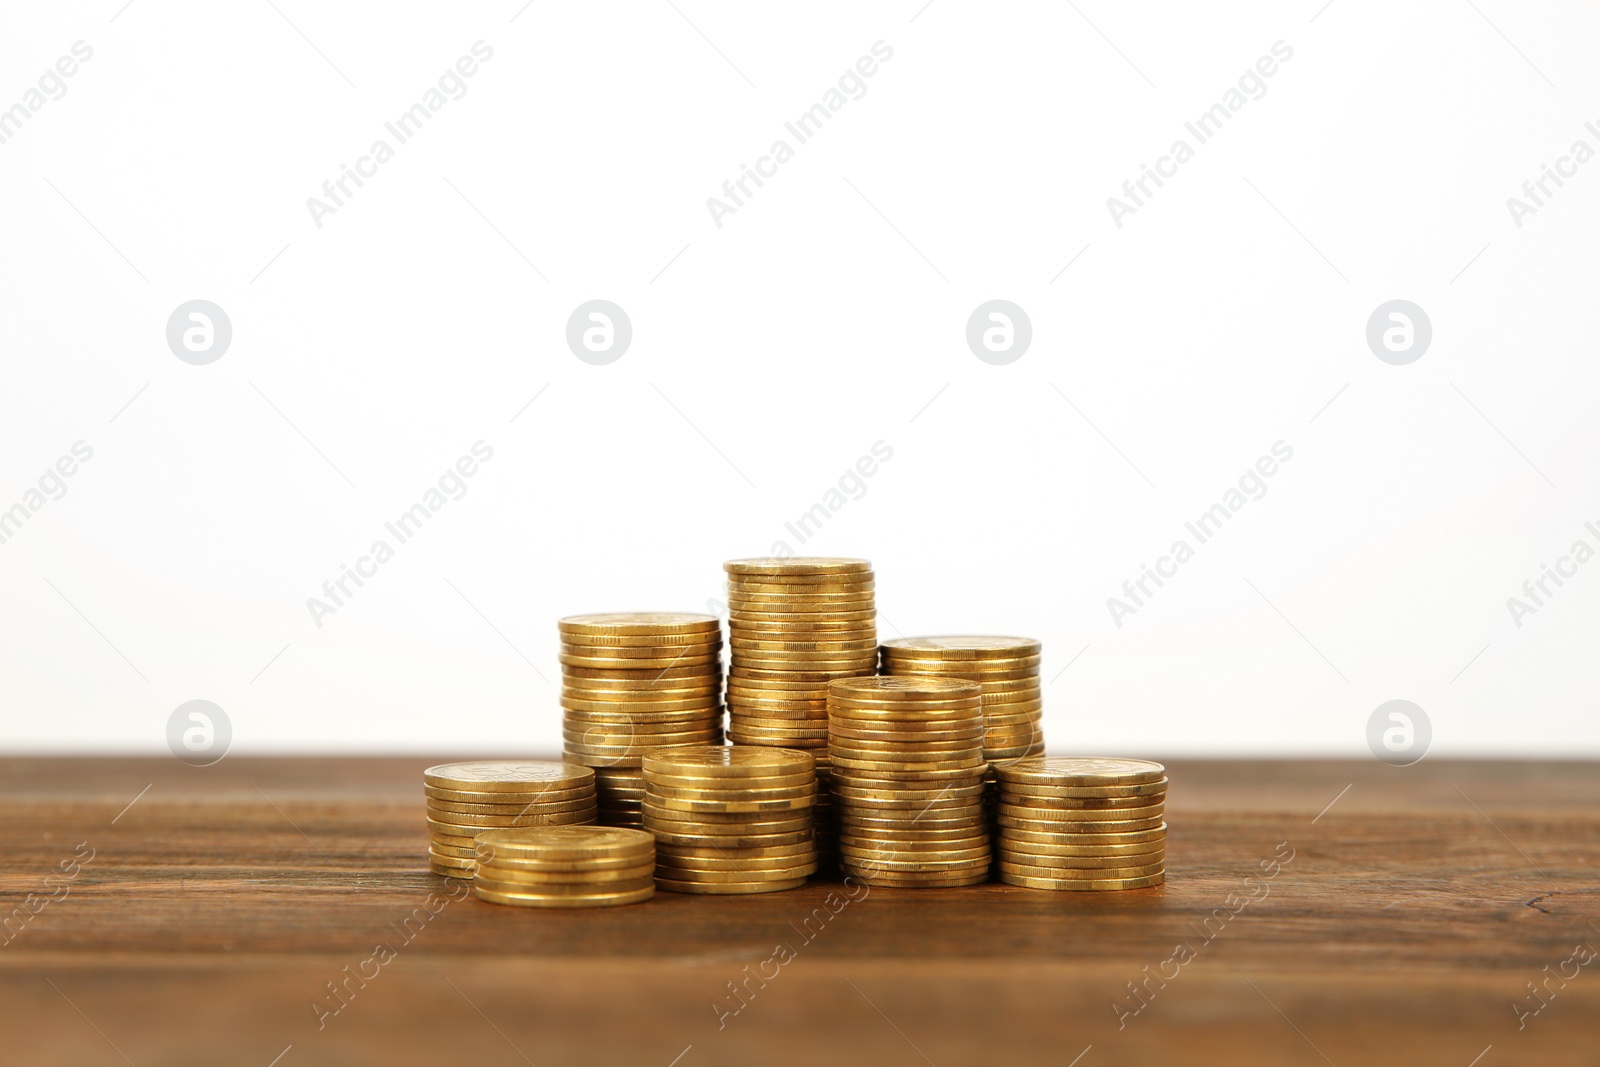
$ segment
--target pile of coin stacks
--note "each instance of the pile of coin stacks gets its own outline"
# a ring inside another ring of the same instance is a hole
[[[727,562],[731,654],[727,696],[730,740],[739,745],[773,746],[813,751],[821,788],[815,812],[821,861],[831,863],[835,846],[835,819],[829,786],[827,694],[831,679],[873,675],[877,665],[875,578],[868,560],[847,558],[797,557],[744,559]]]
[[[1041,643],[1027,638],[990,636],[938,636],[886,640],[881,647],[883,674],[898,676],[909,675],[966,679],[981,684],[985,729],[984,748],[986,759],[997,761],[1039,754],[1044,751],[1040,675]]]
[[[488,830],[593,823],[597,814],[594,771],[587,767],[552,761],[486,761],[438,765],[424,770],[424,787],[430,839],[430,866],[434,873],[457,878],[472,878],[475,855],[475,835]]]
[[[881,676],[833,681],[828,691],[829,751],[839,823],[840,868],[870,885],[918,887],[969,885],[986,880],[992,855],[983,804],[984,777],[989,766],[983,754],[984,725],[979,684],[959,679]]]
[[[662,746],[719,742],[722,738],[721,623],[711,615],[670,613],[617,613],[566,617],[560,620],[564,753],[567,760],[594,767],[602,824],[640,827],[644,785],[639,766],[644,750]]]
[[[641,830],[596,826],[577,826],[495,831],[478,836],[478,859],[473,888],[479,898],[492,903],[541,908],[586,908],[636,903],[654,896],[654,839]]]
[[[701,746],[653,750],[644,756],[642,767],[645,782],[644,825],[656,838],[657,886],[670,891],[709,894],[742,894],[798,888],[817,867],[811,813],[818,793],[814,758],[805,751],[765,747]]]
[[[1164,801],[1168,781],[1162,764],[1137,759],[1037,757],[997,766],[1000,790],[998,844],[1000,880],[1010,884],[1040,889],[1093,891],[1144,888],[1164,881]]]

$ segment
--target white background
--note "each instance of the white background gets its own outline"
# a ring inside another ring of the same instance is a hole
[[[443,12],[435,5],[106,3],[11,7],[0,35],[0,108],[12,105],[79,39],[95,54],[1,149],[0,507],[10,507],[79,439],[95,454],[0,552],[0,747],[10,751],[164,751],[167,716],[183,700],[215,700],[233,720],[234,751],[553,752],[559,742],[555,619],[587,610],[700,609],[721,591],[723,559],[790,548],[873,559],[884,635],[1000,631],[1043,639],[1050,748],[1071,753],[1362,753],[1373,707],[1403,697],[1427,709],[1437,754],[1600,753],[1600,562],[1591,563],[1518,628],[1505,602],[1600,519],[1594,257],[1600,162],[1590,163],[1518,229],[1505,202],[1600,119],[1599,12],[1584,5],[1469,2],[1190,5],[926,4],[504,3]],[[1280,439],[1295,455],[1217,537],[1119,629],[1105,604]],[[479,439],[495,453],[455,499],[319,629],[305,605]],[[1121,229],[1105,205],[1281,39],[1294,57]],[[715,226],[705,201],[761,154],[880,39],[894,56],[744,207]],[[320,229],[305,206],[480,39],[494,57]],[[1417,302],[1432,318],[1433,346],[1409,367],[1379,362],[1364,340],[1371,311],[1395,297]],[[566,318],[593,297],[625,307],[635,338],[619,362],[591,367],[565,347]],[[994,297],[1027,309],[1033,346],[1010,366],[981,363],[964,343],[967,316]],[[209,367],[180,363],[164,340],[172,309],[202,297],[230,315],[232,347]],[[784,529],[880,440],[894,455],[805,546]]]

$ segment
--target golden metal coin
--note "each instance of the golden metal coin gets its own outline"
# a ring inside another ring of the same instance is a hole
[[[632,612],[628,613],[607,613],[567,616],[558,620],[558,629],[564,634],[576,634],[602,636],[615,635],[652,635],[715,632],[720,624],[716,616],[698,613]]]
[[[1042,644],[1033,638],[1001,636],[942,636],[899,638],[883,641],[885,652],[912,658],[924,657],[945,660],[976,659],[1038,655],[1042,652]]]
[[[572,800],[556,801],[537,799],[522,803],[484,804],[446,801],[427,797],[426,809],[429,814],[517,815],[531,813],[550,814],[580,810],[594,806],[595,796],[592,788],[588,793]],[[495,795],[514,796],[518,794],[490,794]],[[442,821],[451,821],[447,817]]]
[[[479,878],[504,884],[490,888],[528,887],[522,891],[541,891],[546,886],[591,886],[607,889],[615,888],[607,883],[634,882],[654,876],[654,861],[606,869],[593,869],[547,870],[506,866],[480,861],[477,870]]]
[[[998,840],[1055,845],[1102,846],[1144,845],[1153,842],[1159,844],[1165,841],[1167,830],[1165,822],[1153,827],[1131,831],[1086,833],[1068,832],[1058,832],[1052,829],[1037,830],[1026,827],[1000,827],[998,835]]]
[[[989,867],[987,863],[952,872],[920,872],[912,873],[875,870],[869,866],[858,867],[841,860],[840,868],[848,875],[870,886],[890,888],[948,888],[979,884],[989,880]]]
[[[1077,788],[1151,784],[1165,779],[1165,769],[1161,764],[1145,760],[1117,758],[1088,758],[1055,756],[1033,759],[1010,765],[1000,776],[1005,783],[1027,783]]]
[[[525,791],[471,791],[447,790],[429,786],[424,787],[425,802],[448,804],[519,804],[524,805],[561,804],[591,798],[596,794],[593,779],[579,787]]]
[[[1131,808],[1105,809],[1083,809],[1020,805],[1012,802],[1002,795],[996,808],[1000,814],[1052,824],[1099,824],[1121,822],[1155,821],[1159,823],[1164,815],[1164,803],[1159,801]]]
[[[720,678],[720,661],[709,662],[664,668],[637,667],[633,665],[623,668],[568,666],[562,670],[564,684],[584,685],[644,682],[668,688],[713,683]]]
[[[1097,871],[1126,867],[1159,866],[1164,865],[1165,854],[1164,850],[1134,854],[1124,854],[1113,856],[1089,856],[1063,855],[1053,853],[1021,851],[1001,844],[996,849],[996,856],[1003,861],[1019,865]],[[1123,871],[1114,876],[1125,876]]]
[[[870,574],[872,569],[867,559],[840,557],[797,557],[761,557],[736,559],[724,562],[724,570],[731,575],[774,575],[779,576],[857,574]]]
[[[597,859],[648,852],[653,856],[654,840],[648,833],[595,826],[564,826],[492,831],[478,834],[478,843],[493,848],[498,856],[510,857],[523,856],[534,859]]]
[[[1000,801],[1023,807],[1066,809],[1082,811],[1125,811],[1164,804],[1164,793],[1127,797],[1080,798],[1019,794],[1011,793],[1003,783],[998,794]]]
[[[1021,863],[1011,860],[1001,859],[996,866],[1000,871],[1027,877],[1090,880],[1105,879],[1138,878],[1164,872],[1164,863],[1160,861],[1139,866],[1129,866],[1095,869],[1073,868],[1051,864]]]
[[[1063,891],[1112,891],[1147,888],[1162,884],[1164,880],[1164,872],[1138,878],[1110,879],[1077,879],[1035,878],[1001,871],[999,879],[1007,884],[1036,889]]]
[[[475,885],[474,892],[480,899],[490,903],[537,908],[583,908],[616,906],[642,902],[654,896],[656,888],[653,884],[644,888],[618,893],[598,893],[586,896],[566,895],[548,896],[498,892]]]
[[[707,746],[650,754],[644,767],[645,775],[659,773],[686,776],[703,776],[720,780],[744,781],[750,778],[804,773],[815,767],[815,761],[809,753],[772,748],[750,749],[721,746]]]
[[[1017,765],[1014,763],[997,770],[1004,790],[1020,799],[1038,796],[1074,799],[1090,799],[1142,797],[1148,799],[1163,797],[1167,790],[1168,781],[1165,777],[1153,782],[1132,784],[1124,786],[1083,787],[1061,786],[1012,780],[999,773]]]
[[[423,772],[425,786],[461,791],[527,791],[536,786],[552,786],[577,787],[593,780],[593,772],[586,768],[556,761],[529,760],[525,761],[484,761],[444,764],[428,768]]]

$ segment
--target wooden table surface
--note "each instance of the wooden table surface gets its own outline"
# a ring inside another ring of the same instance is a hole
[[[643,906],[545,913],[452,898],[425,861],[420,759],[232,759],[198,770],[169,759],[0,759],[0,1064],[98,1065],[618,1064],[691,1067],[713,1064],[1217,1064],[1592,1065],[1600,1061],[1600,958],[1600,888],[1600,764],[1569,762],[1429,762],[1401,770],[1370,761],[1170,761],[1168,883],[1157,890],[1065,895],[996,885],[944,890],[849,889],[834,882],[750,898],[660,895]]]

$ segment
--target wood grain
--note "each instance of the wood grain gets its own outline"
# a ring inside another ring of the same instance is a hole
[[[706,898],[662,894],[643,906],[588,912],[529,912],[440,896],[449,883],[426,872],[420,769],[438,759],[230,759],[200,770],[166,759],[5,759],[0,772],[0,1063],[46,1064],[311,1064],[481,1063],[698,1065],[851,1062],[894,1064],[1104,1064],[1472,1064],[1590,1065],[1600,1060],[1600,960],[1553,979],[1580,944],[1600,950],[1600,767],[1590,762],[1428,762],[1400,770],[1369,761],[1170,761],[1168,885],[1117,894],[1053,894],[997,885],[948,890],[851,889],[829,882],[762,897]],[[1258,866],[1285,848],[1295,857],[1271,879]],[[90,848],[94,857],[68,880],[60,864]],[[368,964],[380,942],[394,958]],[[343,1005],[326,986],[345,981]]]

